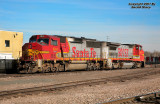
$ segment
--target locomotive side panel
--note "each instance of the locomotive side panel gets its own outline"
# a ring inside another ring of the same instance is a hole
[[[117,46],[109,46],[109,58],[113,58],[119,60],[123,60],[124,59],[125,60],[134,58],[133,57],[133,46],[129,45],[121,45]]]
[[[102,47],[98,46],[100,47],[94,47],[93,45],[93,47],[89,45],[91,41],[88,41],[84,39],[78,39],[80,40],[72,38],[67,38],[69,43],[70,50],[69,53],[69,57],[74,58],[76,59],[81,58],[84,60],[92,59],[96,59],[100,58],[100,48]]]
[[[118,53],[118,58],[132,58],[133,56],[133,48],[131,48],[127,45],[122,45],[118,47],[117,46],[116,53]]]

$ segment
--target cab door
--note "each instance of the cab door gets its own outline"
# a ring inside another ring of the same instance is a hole
[[[139,46],[137,44],[134,49],[134,56],[139,56]]]
[[[60,44],[59,46],[60,42],[60,39],[58,38],[51,38],[51,44],[50,42],[51,48],[51,58],[55,58],[53,59],[57,58],[57,56],[60,52]]]
[[[141,45],[140,47],[139,45],[139,50],[140,60],[143,61],[144,61],[144,52]]]

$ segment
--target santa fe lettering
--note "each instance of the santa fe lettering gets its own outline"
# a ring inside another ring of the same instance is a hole
[[[89,57],[94,57],[92,58],[96,57],[96,51],[95,53],[94,48],[90,48],[90,56],[89,55],[89,51],[87,51],[84,49],[83,51],[81,50],[82,51],[76,50],[76,47],[72,47],[72,51],[73,51],[72,57],[87,57],[88,58]]]

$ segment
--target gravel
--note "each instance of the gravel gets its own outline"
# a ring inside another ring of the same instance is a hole
[[[0,91],[5,91],[9,90],[20,89],[34,87],[49,85],[64,83],[77,81],[81,81],[93,79],[106,78],[119,76],[131,74],[136,73],[142,73],[148,71],[155,70],[160,71],[160,68],[156,69],[136,69],[120,70],[116,70],[104,71],[106,70],[100,71],[86,71],[70,72],[60,73],[48,75],[41,75],[43,74],[37,75],[39,74],[33,75],[35,74],[28,76],[28,75],[21,77],[10,77],[0,78],[0,87],[1,85]]]
[[[38,93],[40,94],[27,95],[23,97],[14,98],[14,97],[7,99],[7,98],[0,101],[0,104],[93,104],[105,102],[118,99],[135,96],[153,92],[158,91],[160,91],[160,85],[159,87],[160,81],[160,75],[158,74],[154,74],[156,75],[152,75],[141,78],[136,79],[126,80],[122,82],[113,82],[111,81],[105,84],[93,85],[87,85],[74,87],[70,88],[66,88],[62,90],[59,90],[46,92]],[[114,76],[122,74],[122,72],[124,72],[124,74],[130,73],[128,72],[132,70],[118,70],[114,72],[109,71],[102,75],[104,75],[110,73],[108,76]],[[69,77],[76,75],[80,75],[78,74],[72,73],[68,73],[72,76]],[[86,75],[88,74],[89,72],[86,73],[82,73],[80,74],[81,76]],[[32,79],[38,76],[32,76],[28,79]],[[51,76],[44,76],[41,78],[46,78],[51,77]],[[78,81],[78,77],[79,78],[83,79],[83,77],[78,76],[76,77]],[[2,79],[8,81],[9,80],[11,81],[11,79]],[[141,71],[139,70],[133,70],[136,72]],[[91,72],[92,73],[92,77],[94,76],[94,72]],[[69,74],[63,74],[63,77]],[[24,82],[23,84],[19,84],[25,86]],[[116,74],[115,73],[115,72],[120,72]],[[158,69],[153,69],[156,70],[160,70]],[[15,80],[14,77],[12,80]],[[76,79],[74,78],[72,77],[72,79]],[[11,88],[10,89],[13,87],[11,86],[10,85]],[[112,75],[110,74],[113,73]],[[101,75],[103,74],[98,74]]]

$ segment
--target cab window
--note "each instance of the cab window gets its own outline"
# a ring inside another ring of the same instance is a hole
[[[139,47],[139,50],[142,50],[142,47]]]
[[[36,38],[32,38],[32,40],[31,38],[29,42],[32,43],[36,42]]]
[[[42,45],[48,45],[49,43],[49,39],[42,38],[44,39],[38,39],[38,41],[37,42]]]
[[[58,44],[57,40],[52,40],[51,38],[51,45],[57,46]]]

